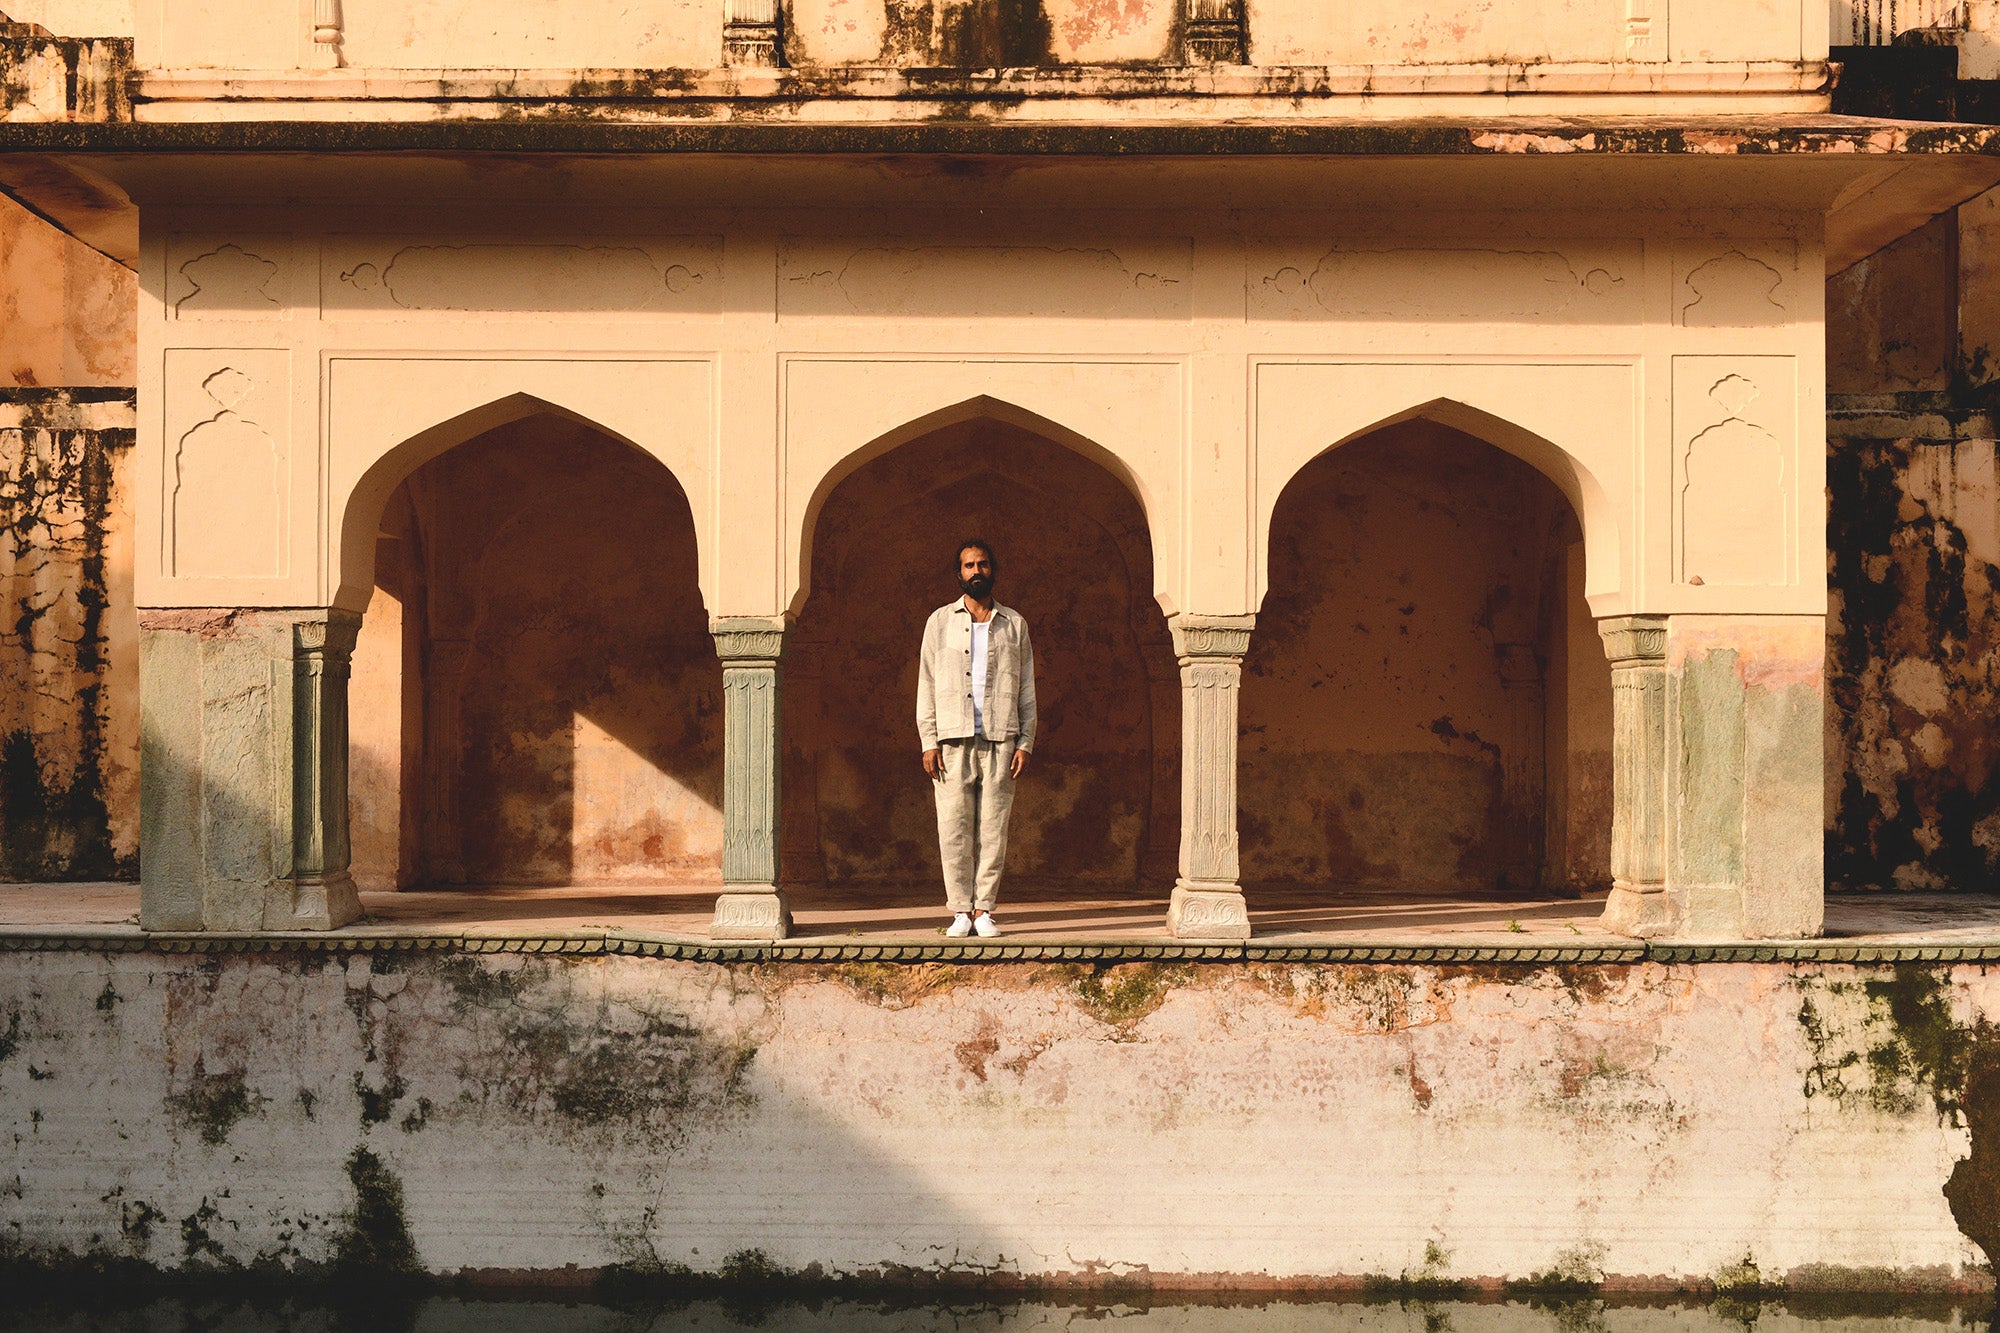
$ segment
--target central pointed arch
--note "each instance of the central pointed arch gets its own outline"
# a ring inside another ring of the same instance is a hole
[[[797,542],[797,588],[788,607],[793,616],[801,613],[811,595],[813,555],[821,516],[827,501],[844,481],[868,465],[904,445],[968,421],[987,420],[1011,426],[1072,450],[1119,481],[1137,501],[1150,535],[1158,543],[1157,505],[1140,475],[1119,456],[1087,436],[1041,414],[994,396],[978,395],[913,418],[845,455],[816,485],[806,507]],[[1163,603],[1162,609],[1170,614],[1173,608]]]

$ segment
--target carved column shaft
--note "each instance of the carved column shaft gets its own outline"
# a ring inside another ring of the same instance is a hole
[[[718,900],[711,932],[718,939],[778,939],[790,933],[790,914],[777,884],[779,860],[779,817],[781,793],[781,695],[780,666],[786,630],[783,620],[720,619],[711,626],[724,674],[724,799],[723,892]]]
[[[352,654],[362,619],[357,614],[331,609],[324,619],[303,620],[294,625],[293,698],[294,770],[293,877],[302,889],[350,881],[348,874],[351,855],[348,792],[348,699]]]
[[[724,30],[724,61],[727,66],[760,69],[779,69],[785,66],[782,27],[782,11],[778,0],[726,0]]]
[[[343,63],[341,44],[343,38],[340,0],[313,0],[310,35],[310,62],[312,68],[331,69],[340,67]]]
[[[1599,627],[1611,665],[1613,693],[1613,817],[1611,859],[1614,885],[1604,918],[1612,928],[1638,935],[1657,933],[1669,925],[1666,885],[1667,670],[1665,618],[1631,615],[1601,620]]]
[[[1181,673],[1182,701],[1182,796],[1180,870],[1169,913],[1169,929],[1178,937],[1241,939],[1249,937],[1247,910],[1238,880],[1237,793],[1237,742],[1241,665],[1255,618],[1179,616],[1174,621],[1173,632]]]
[[[1244,64],[1247,60],[1247,31],[1243,0],[1184,0],[1183,33],[1183,64]]]

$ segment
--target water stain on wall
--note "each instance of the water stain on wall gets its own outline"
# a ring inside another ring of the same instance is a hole
[[[1270,585],[1244,667],[1239,813],[1244,881],[1437,888],[1587,887],[1602,878],[1608,855],[1609,673],[1569,574],[1580,529],[1558,490],[1527,465],[1476,439],[1421,420],[1392,427],[1322,456],[1299,474],[1280,499],[1271,524]]]

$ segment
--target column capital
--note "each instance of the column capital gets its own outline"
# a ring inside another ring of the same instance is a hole
[[[302,613],[293,621],[293,644],[295,655],[301,659],[330,657],[345,662],[354,649],[363,618],[356,613],[338,607]]]
[[[1632,615],[1604,618],[1597,621],[1598,630],[1605,646],[1607,657],[1614,668],[1664,665],[1667,651],[1667,620],[1665,616]]]
[[[1224,616],[1184,614],[1173,617],[1170,625],[1175,651],[1183,666],[1205,659],[1238,662],[1247,653],[1255,619],[1254,615]]]
[[[774,664],[781,659],[790,624],[785,617],[730,617],[711,619],[710,629],[715,642],[718,656],[728,665]]]

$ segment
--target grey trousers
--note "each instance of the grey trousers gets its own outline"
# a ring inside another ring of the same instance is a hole
[[[943,742],[940,747],[941,779],[934,783],[940,846],[949,911],[993,910],[1003,872],[1014,784],[1010,769],[1015,747],[1011,741],[973,740]]]

